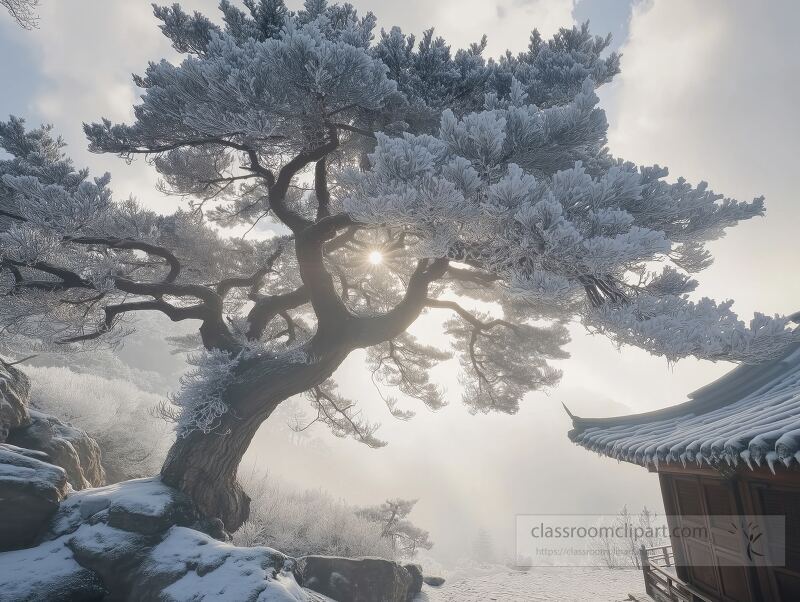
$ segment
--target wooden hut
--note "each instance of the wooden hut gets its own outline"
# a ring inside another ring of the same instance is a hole
[[[679,537],[671,533],[671,547],[644,551],[644,567],[647,591],[655,600],[716,600],[736,602],[763,601],[800,601],[800,344],[793,344],[780,358],[758,365],[742,365],[690,395],[685,403],[649,413],[609,418],[582,418],[570,415],[574,427],[568,434],[573,442],[599,454],[641,466],[658,475],[666,514],[674,516],[669,526],[687,516],[704,524],[706,537]],[[729,515],[769,515],[785,517],[785,529],[766,529],[760,542],[766,556],[757,563],[737,562],[746,552],[746,539],[735,535],[714,517]],[[780,555],[780,562],[769,562]]]

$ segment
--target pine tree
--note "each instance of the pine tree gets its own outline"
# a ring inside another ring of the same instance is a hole
[[[192,369],[174,400],[179,433],[162,470],[162,479],[188,493],[202,511],[234,530],[247,518],[249,501],[236,480],[237,467],[259,425],[287,398],[304,394],[322,424],[373,447],[385,444],[351,402],[338,393],[330,377],[352,350],[367,349],[369,367],[379,388],[393,387],[435,409],[445,404],[444,394],[429,377],[431,368],[454,352],[461,362],[465,402],[472,412],[516,412],[525,393],[555,385],[561,374],[549,362],[566,357],[567,323],[575,320],[621,344],[633,344],[674,361],[681,357],[754,362],[778,352],[794,337],[785,318],[757,315],[747,326],[731,311],[731,303],[689,299],[697,283],[691,276],[711,263],[705,244],[739,222],[764,213],[763,201],[738,202],[713,193],[706,184],[666,183],[666,168],[637,166],[613,157],[606,148],[607,124],[594,90],[619,72],[618,56],[604,53],[609,39],[590,36],[587,27],[565,29],[546,42],[535,31],[527,52],[486,61],[483,40],[455,52],[430,30],[418,40],[393,27],[374,39],[375,16],[359,16],[352,6],[309,1],[297,15],[277,0],[248,1],[243,10],[223,0],[219,24],[199,13],[187,14],[178,5],[154,9],[162,30],[186,59],[151,63],[135,81],[144,90],[132,124],[93,123],[84,126],[92,152],[150,157],[163,179],[163,189],[190,201],[174,215],[154,214],[130,200],[113,200],[108,175],[93,179],[73,165],[48,128],[27,130],[19,118],[0,124],[0,145],[11,156],[0,160],[0,256],[4,297],[0,312],[5,348],[70,349],[116,342],[129,331],[125,320],[138,312],[160,312],[173,320],[199,323]],[[406,330],[424,311],[444,316],[452,350],[442,350],[419,342]],[[225,226],[271,222],[279,234],[271,238],[228,236]],[[405,420],[412,413],[384,394],[390,413]],[[471,311],[470,300],[494,302],[492,312]]]
[[[393,549],[398,551],[404,556],[408,558],[414,557],[419,549],[431,549],[434,545],[429,539],[429,533],[413,524],[407,517],[412,511],[418,500],[406,500],[398,498],[388,500],[379,506],[364,508],[358,511],[357,515],[381,526],[381,537],[390,539]]]
[[[38,23],[39,18],[36,10],[39,4],[39,0],[0,0],[0,5],[6,9],[11,17],[15,20],[20,27],[30,30],[36,28]]]

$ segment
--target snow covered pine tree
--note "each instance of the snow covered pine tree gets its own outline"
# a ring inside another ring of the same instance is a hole
[[[409,500],[396,498],[387,500],[378,506],[366,507],[356,511],[357,515],[379,525],[381,529],[381,537],[390,540],[392,548],[407,558],[413,558],[419,549],[431,550],[433,543],[429,539],[429,532],[422,529],[413,524],[408,517],[418,500]]]
[[[566,357],[567,322],[574,319],[622,344],[632,344],[673,360],[686,356],[748,362],[769,356],[793,339],[785,318],[757,315],[748,327],[731,312],[731,304],[686,298],[697,284],[690,276],[711,262],[703,242],[722,236],[725,228],[764,212],[762,199],[741,203],[713,194],[705,184],[666,183],[663,167],[640,168],[612,157],[605,147],[607,125],[593,90],[619,72],[617,55],[600,56],[609,40],[591,36],[586,27],[562,30],[547,43],[534,31],[528,52],[484,60],[485,40],[455,53],[429,29],[418,42],[395,27],[374,39],[375,16],[358,16],[352,6],[310,0],[295,14],[279,0],[245,0],[246,11],[222,0],[223,26],[175,6],[154,9],[164,33],[186,57],[180,65],[154,62],[136,82],[144,91],[132,125],[86,124],[91,151],[152,157],[168,191],[191,198],[189,207],[172,215],[155,214],[130,201],[112,202],[108,176],[91,181],[86,171],[76,171],[47,129],[26,130],[20,119],[1,124],[2,145],[13,157],[0,162],[4,299],[0,311],[6,346],[16,339],[65,347],[108,343],[125,334],[124,319],[136,312],[157,311],[174,320],[198,320],[202,349],[174,402],[179,406],[178,435],[161,472],[164,481],[189,493],[203,511],[235,531],[248,516],[249,500],[235,480],[238,465],[259,425],[288,397],[305,393],[320,421],[373,447],[383,444],[349,401],[341,398],[329,378],[351,351],[365,347],[377,380],[438,409],[444,400],[427,371],[449,354],[419,343],[405,331],[425,311],[452,315],[445,327],[463,367],[464,401],[473,412],[515,412],[524,393],[556,384],[560,375],[547,360]],[[272,221],[278,236],[257,240],[226,235],[226,226]],[[477,314],[453,299],[492,300],[503,315]],[[666,264],[658,273],[647,272],[657,260]],[[410,416],[389,401],[391,413]]]

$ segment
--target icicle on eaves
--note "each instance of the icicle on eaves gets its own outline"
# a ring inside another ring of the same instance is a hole
[[[745,461],[748,467],[752,470],[754,470],[752,463],[751,464],[750,452],[749,450],[745,450],[740,453],[741,458]]]
[[[768,464],[769,468],[773,475],[776,475],[774,465],[777,459],[777,455],[775,451],[770,451],[766,456],[766,460]]]

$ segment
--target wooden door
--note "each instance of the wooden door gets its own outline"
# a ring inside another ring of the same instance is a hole
[[[754,591],[750,569],[741,565],[742,545],[740,537],[726,520],[719,517],[741,514],[733,485],[721,479],[697,475],[661,474],[667,511],[677,515],[677,524],[669,525],[681,527],[681,538],[673,538],[672,544],[678,558],[684,565],[680,575],[691,584],[717,599],[727,602],[754,602],[760,598]]]
[[[768,532],[767,537],[771,549],[781,551],[784,558],[783,566],[768,566],[760,569],[759,573],[765,592],[764,599],[779,602],[797,602],[800,598],[800,486],[781,483],[778,479],[772,481],[760,480],[747,480],[742,488],[746,494],[755,514],[785,516],[785,528],[783,533]]]

